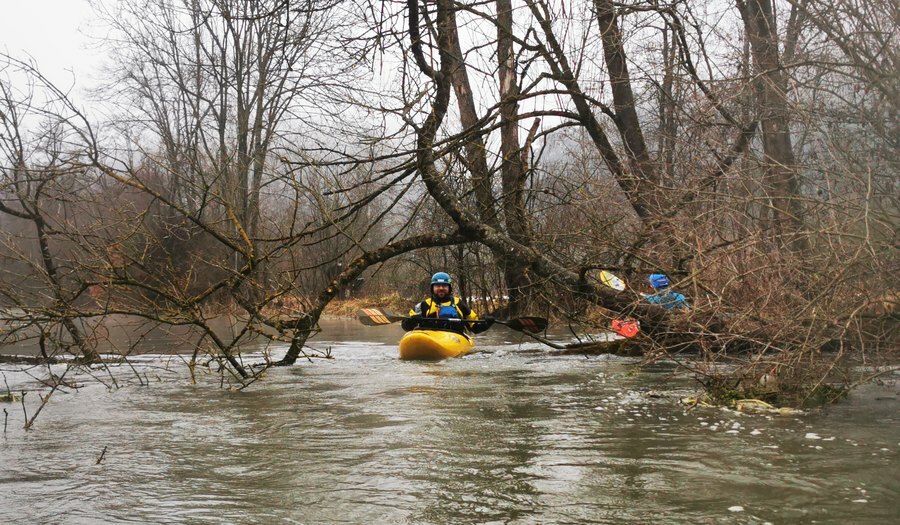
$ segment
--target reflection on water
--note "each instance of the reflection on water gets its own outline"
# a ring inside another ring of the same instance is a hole
[[[789,417],[738,414],[715,409],[686,409],[676,403],[683,385],[660,384],[668,369],[634,373],[632,361],[614,358],[546,357],[531,343],[518,344],[514,333],[495,329],[479,339],[478,354],[436,363],[401,362],[396,357],[397,326],[361,329],[354,323],[333,322],[310,344],[332,350],[333,358],[270,371],[265,379],[244,390],[221,389],[213,372],[201,385],[190,385],[182,365],[151,357],[138,364],[161,377],[145,388],[132,383],[112,391],[83,373],[77,380],[85,385],[76,393],[56,394],[30,433],[21,431],[22,406],[6,405],[10,424],[0,446],[0,523],[799,523],[887,523],[900,517],[897,470],[898,418],[896,390],[869,388],[830,410]],[[37,400],[31,396],[25,402],[32,414]]]

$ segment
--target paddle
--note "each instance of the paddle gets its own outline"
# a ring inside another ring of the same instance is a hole
[[[411,318],[412,317],[398,315],[382,308],[373,307],[371,308],[365,308],[357,312],[357,316],[361,323],[367,326],[385,325]],[[495,319],[494,322],[505,326],[517,331],[524,332],[538,333],[544,331],[548,325],[548,320],[540,317],[535,317],[527,316],[508,320],[501,320]],[[476,323],[483,323],[487,320],[445,319],[441,319],[441,321]]]
[[[637,321],[626,319],[614,319],[611,324],[611,329],[618,334],[627,338],[635,337],[640,331],[639,324]],[[601,270],[598,275],[598,278],[601,283],[617,291],[624,291],[626,287],[625,283],[617,276],[606,270]]]
[[[604,270],[599,272],[598,277],[601,283],[605,285],[618,291],[624,291],[626,287],[624,282],[620,278],[608,271]]]

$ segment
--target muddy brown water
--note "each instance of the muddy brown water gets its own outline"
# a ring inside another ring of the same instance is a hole
[[[631,358],[550,356],[537,344],[520,340],[512,331],[493,329],[479,338],[477,354],[435,363],[401,362],[396,357],[397,326],[364,328],[351,321],[327,321],[312,345],[331,349],[333,360],[316,359],[269,371],[264,379],[243,390],[220,387],[220,376],[206,369],[192,385],[180,356],[153,354],[136,357],[131,366],[66,376],[80,387],[56,392],[29,432],[23,431],[22,403],[5,403],[7,429],[0,439],[0,523],[276,523],[525,524],[642,523],[897,523],[900,518],[900,416],[896,382],[860,388],[842,405],[791,416],[738,413],[721,409],[684,407],[678,399],[693,392],[690,379],[672,379],[673,363],[638,369]],[[4,365],[0,370],[13,390],[32,389],[45,370]],[[25,408],[32,415],[39,401],[35,391],[26,395]],[[162,339],[159,349],[176,350],[179,342]],[[136,369],[150,383],[143,386],[133,377]]]

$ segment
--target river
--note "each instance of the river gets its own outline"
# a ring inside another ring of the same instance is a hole
[[[209,371],[192,384],[179,356],[154,354],[135,357],[131,366],[66,376],[80,387],[55,393],[30,431],[23,430],[22,403],[0,403],[9,415],[0,444],[0,523],[54,524],[135,523],[585,524],[592,523],[776,524],[793,523],[897,523],[900,518],[900,417],[897,382],[862,387],[839,405],[794,415],[752,414],[679,404],[694,388],[689,378],[671,377],[675,365],[662,363],[639,370],[633,358],[554,356],[500,327],[480,336],[477,354],[436,363],[400,362],[396,357],[397,326],[364,328],[351,321],[326,321],[312,345],[331,349],[332,359],[316,359],[268,371],[265,378],[242,390],[220,386],[220,376]],[[3,377],[14,391],[35,386],[19,366],[2,365]],[[37,391],[24,397],[29,416],[38,407]],[[46,376],[46,370],[31,369],[33,377]]]

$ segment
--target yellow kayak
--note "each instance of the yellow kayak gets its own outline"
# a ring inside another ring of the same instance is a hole
[[[407,360],[436,360],[451,357],[458,357],[468,354],[474,346],[474,342],[471,337],[451,331],[429,330],[414,330],[406,333],[399,343],[400,358]]]

